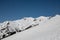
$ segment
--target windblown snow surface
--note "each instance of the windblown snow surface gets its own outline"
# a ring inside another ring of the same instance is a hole
[[[53,17],[49,17],[41,16],[37,18],[27,17],[24,18],[19,20],[10,21],[9,20],[10,26],[9,24],[10,28],[15,29],[13,28],[16,28],[22,30],[21,32],[17,32],[17,33],[13,35],[3,39],[1,40],[60,40],[60,15],[57,15]],[[0,28],[1,29],[7,26],[6,24],[8,21],[4,21],[6,22],[0,23],[0,25],[4,25]],[[26,30],[25,29],[29,27],[30,26],[32,27]],[[10,29],[10,31],[11,31],[11,30]],[[16,30],[14,30],[14,31],[15,31]]]

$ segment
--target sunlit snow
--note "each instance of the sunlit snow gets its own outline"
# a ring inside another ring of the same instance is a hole
[[[19,20],[14,20],[14,21],[5,21],[6,22],[0,23],[0,39],[2,39],[2,40],[60,40],[60,15],[57,15],[53,17],[45,17],[45,16],[41,16],[37,18],[33,18],[33,17],[25,17]],[[7,34],[8,32],[16,32],[16,34],[9,36],[9,34]],[[9,37],[3,38],[3,35],[5,35]],[[7,28],[8,27],[8,29]],[[7,30],[8,30],[8,31]],[[2,38],[3,38],[3,39]]]

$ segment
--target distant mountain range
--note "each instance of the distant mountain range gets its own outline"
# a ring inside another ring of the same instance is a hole
[[[60,40],[59,36],[60,38],[60,15],[57,15],[52,17],[50,16],[51,17],[41,16],[37,18],[29,17],[25,17],[21,19],[12,21],[6,21],[2,23],[0,23],[0,40],[2,39],[3,40]],[[13,34],[14,34],[14,35],[13,36]]]

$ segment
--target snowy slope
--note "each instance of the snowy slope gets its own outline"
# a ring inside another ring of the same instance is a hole
[[[19,27],[19,29],[24,30],[24,31],[14,34],[15,35],[10,36],[1,40],[60,40],[60,15],[57,15],[51,18],[48,17],[44,17],[44,16],[38,17],[38,18],[31,18],[31,17],[30,18],[25,18],[20,20],[13,21],[14,23],[12,23],[10,25],[12,27],[13,26],[14,27],[14,25],[17,25]],[[32,27],[30,29],[24,30],[26,28],[32,25]],[[34,20],[36,20],[34,21]],[[12,24],[14,24],[12,25]],[[16,23],[16,24],[15,23]],[[38,25],[37,24],[38,24]],[[16,26],[15,26],[16,27]]]

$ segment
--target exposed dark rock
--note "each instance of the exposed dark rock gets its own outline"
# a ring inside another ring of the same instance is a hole
[[[32,27],[32,25],[31,25],[24,30],[26,30]]]

